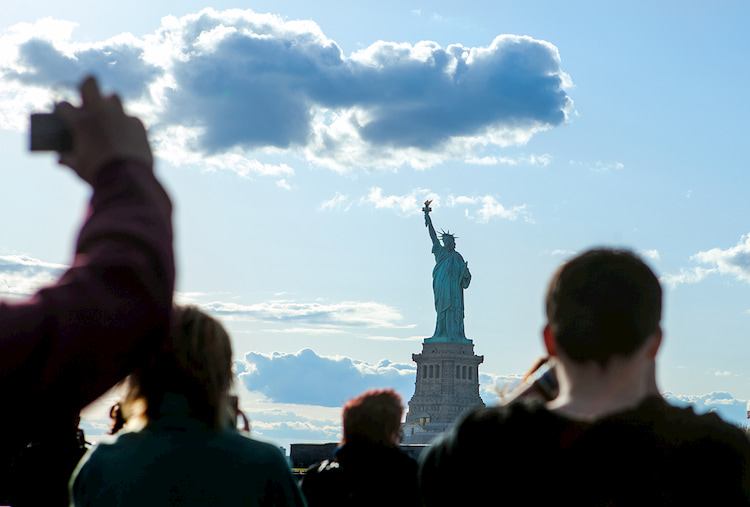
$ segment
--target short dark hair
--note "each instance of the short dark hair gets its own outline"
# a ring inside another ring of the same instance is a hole
[[[576,362],[595,361],[604,366],[612,356],[629,356],[641,347],[649,336],[657,331],[661,317],[662,291],[658,280],[650,268],[633,252],[626,250],[601,248],[586,251],[564,264],[553,277],[549,286],[546,299],[546,312],[549,326],[556,338],[557,344],[567,357]]]
[[[392,389],[384,389],[380,390],[371,390],[359,396],[348,401],[345,405],[343,411],[343,443],[363,442],[381,445],[394,445],[393,435],[398,433],[404,408],[401,397]]]

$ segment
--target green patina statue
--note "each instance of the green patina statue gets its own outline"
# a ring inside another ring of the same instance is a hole
[[[471,275],[468,268],[468,264],[455,249],[455,236],[449,232],[441,232],[442,245],[434,229],[429,213],[433,210],[429,206],[432,201],[425,201],[424,212],[426,226],[433,244],[432,252],[435,256],[436,264],[433,270],[433,286],[435,307],[437,314],[436,326],[433,336],[424,341],[439,342],[472,342],[465,337],[464,324],[464,303],[463,290],[469,286]]]

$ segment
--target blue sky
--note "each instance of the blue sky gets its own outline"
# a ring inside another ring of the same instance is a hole
[[[233,336],[242,405],[253,419],[255,435],[285,443],[338,439],[340,404],[369,387],[396,386],[407,402],[413,393],[414,371],[410,356],[433,331],[430,242],[419,211],[424,200],[433,199],[433,223],[458,234],[457,249],[470,264],[473,280],[466,292],[466,333],[486,362],[480,367],[484,400],[492,402],[494,388],[517,377],[541,355],[542,299],[547,280],[559,264],[576,252],[599,245],[626,246],[642,254],[665,285],[664,341],[658,373],[660,386],[676,401],[718,411],[727,418],[742,424],[750,385],[745,366],[750,350],[750,224],[746,223],[748,82],[748,2],[462,2],[236,2],[134,2],[79,2],[74,11],[56,2],[15,2],[5,9],[0,35],[0,144],[5,154],[0,210],[6,218],[0,237],[0,291],[5,298],[22,297],[55,277],[68,261],[88,192],[73,176],[55,166],[54,156],[27,153],[27,115],[70,95],[70,85],[90,71],[123,96],[128,110],[144,116],[156,149],[157,172],[175,201],[179,301],[198,304],[220,317]],[[87,413],[90,432],[100,427],[107,399]]]

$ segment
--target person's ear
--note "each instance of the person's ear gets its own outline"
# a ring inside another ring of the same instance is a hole
[[[545,347],[549,356],[553,357],[557,356],[556,348],[557,350],[556,338],[549,324],[546,324],[543,330],[543,336]]]
[[[648,356],[650,359],[654,359],[658,353],[662,342],[663,332],[660,326],[659,326],[650,339],[651,342],[649,343]]]

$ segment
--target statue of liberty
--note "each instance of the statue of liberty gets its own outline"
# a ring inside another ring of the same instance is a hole
[[[455,236],[449,232],[441,232],[442,246],[438,239],[429,214],[432,210],[429,206],[432,201],[427,200],[423,209],[426,226],[433,244],[432,251],[435,257],[436,264],[433,270],[433,286],[435,307],[437,314],[436,326],[433,336],[424,341],[455,342],[471,342],[465,337],[464,324],[464,303],[463,290],[468,288],[471,278],[467,263],[455,249]]]

